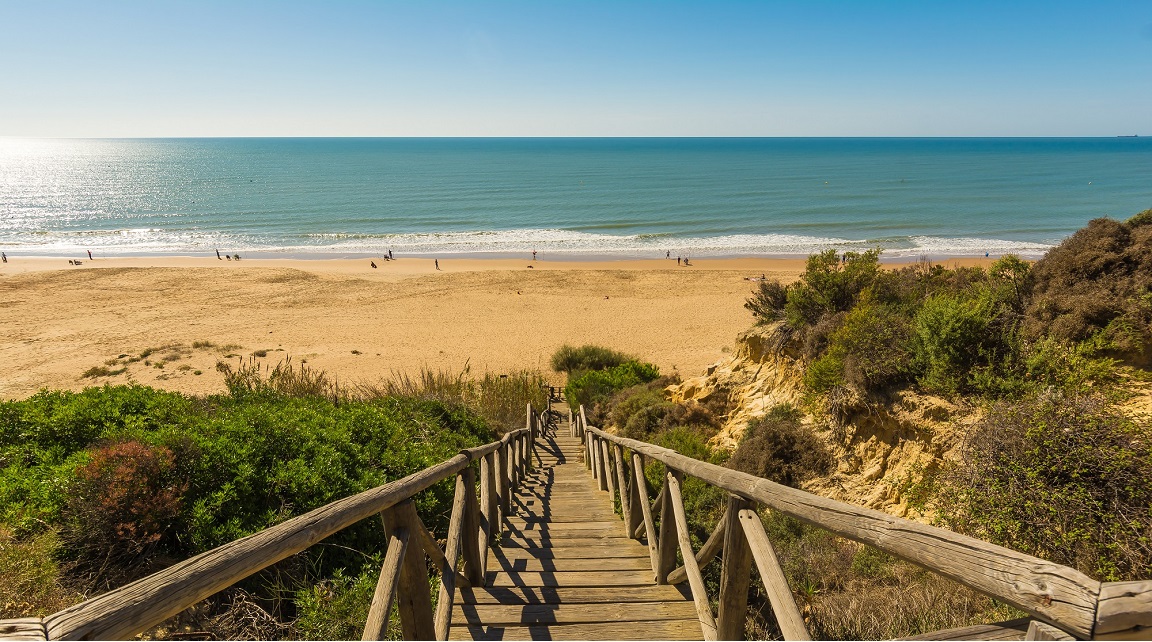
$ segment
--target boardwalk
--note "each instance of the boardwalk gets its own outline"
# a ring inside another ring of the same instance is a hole
[[[513,499],[514,515],[507,520],[502,546],[490,550],[485,587],[457,589],[450,639],[701,639],[702,633],[696,611],[688,596],[675,586],[654,584],[649,552],[643,544],[626,537],[624,522],[614,513],[610,494],[600,491],[582,461],[583,446],[577,438],[559,435],[538,441],[536,468]]]

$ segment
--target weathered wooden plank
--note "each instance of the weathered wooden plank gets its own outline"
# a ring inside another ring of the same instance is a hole
[[[1021,618],[998,623],[968,626],[935,631],[898,639],[901,640],[936,640],[941,641],[964,640],[1024,640],[1031,618]]]
[[[628,478],[629,513],[626,522],[626,532],[630,538],[639,538],[643,527],[643,513],[640,506],[641,502],[641,489],[636,480],[635,476],[629,469]],[[635,457],[628,457],[632,467],[635,467]],[[644,488],[643,502],[647,502],[647,492]]]
[[[1102,584],[1094,632],[1096,639],[1152,639],[1152,580],[1146,581],[1112,582]]]
[[[626,541],[628,539],[622,537],[618,528],[561,529],[552,529],[548,528],[523,530],[510,527],[504,536],[524,539],[541,538],[545,540],[556,540],[576,538],[584,539],[613,537]]]
[[[489,548],[500,529],[499,524],[499,508],[495,485],[495,475],[496,457],[495,453],[489,453],[481,462],[482,481],[481,486],[481,502],[483,509],[484,522],[482,526],[481,561],[481,574],[486,571],[486,566]]]
[[[635,622],[690,619],[696,616],[692,604],[682,600],[669,602],[606,603],[564,605],[560,604],[498,605],[457,604],[454,608],[454,623],[493,626],[614,622]]]
[[[612,459],[612,444],[602,439],[601,444],[604,466],[604,472],[608,487],[609,497],[610,502],[614,502],[616,495],[616,485],[615,470]]]
[[[504,537],[504,542],[523,547],[550,547],[554,545],[561,547],[571,547],[603,545],[624,546],[633,541],[618,536],[618,532],[612,533],[613,537],[594,537],[582,536],[578,533],[572,533],[572,537],[555,537],[550,535],[532,534],[523,534],[516,532],[507,532]]]
[[[739,512],[739,520],[761,577],[779,627],[786,640],[807,640],[811,639],[773,548],[757,512],[753,510],[744,509]]]
[[[811,494],[744,473],[684,457],[672,450],[604,433],[589,426],[588,432],[659,460],[672,467],[733,493],[762,503],[791,516],[849,538],[870,545],[939,573],[964,585],[1003,601],[1080,637],[1087,637],[1093,634],[1100,583],[1073,569],[949,531]]]
[[[1067,633],[1055,627],[1037,620],[1032,620],[1029,625],[1024,639],[1030,641],[1058,641],[1075,640],[1075,638]]]
[[[745,499],[730,495],[728,499],[726,511],[722,520],[725,524],[720,590],[717,619],[717,637],[722,640],[740,640],[744,638],[747,613],[751,566],[753,562],[752,554],[739,522],[739,511],[748,508],[752,504]]]
[[[587,545],[575,546],[554,546],[546,547],[526,546],[519,542],[509,541],[499,548],[499,552],[493,551],[492,557],[508,559],[531,558],[549,559],[576,558],[603,559],[622,557],[630,558],[636,556],[638,552],[644,559],[648,559],[647,550],[640,546],[628,546],[595,542]],[[629,540],[633,544],[637,544],[633,540]],[[490,560],[490,564],[496,563]]]
[[[521,627],[493,627],[471,626],[452,629],[453,640],[640,640],[695,640],[700,638],[699,624],[695,619],[642,622],[541,625]]]
[[[651,585],[651,576],[649,571],[584,571],[562,572],[509,572],[489,570],[486,585],[498,587],[503,586],[557,586],[574,587],[644,585]]]
[[[385,557],[369,611],[361,641],[372,641],[384,639],[391,609],[398,588],[403,560],[408,547],[409,533],[407,528],[399,527],[390,534]]]
[[[547,558],[525,557],[505,559],[490,564],[490,569],[510,572],[534,571],[543,572],[566,571],[621,570],[649,570],[649,560],[645,557],[591,558]]]
[[[660,586],[649,584],[647,585],[599,587],[489,587],[479,588],[463,587],[458,590],[457,599],[459,603],[482,604],[583,604],[629,602],[681,601],[687,603],[687,597],[680,588],[668,585]]]
[[[511,529],[523,532],[546,531],[600,531],[617,530],[618,520],[606,521],[595,521],[581,522],[575,521],[567,522],[563,521],[512,519],[507,520]]]
[[[47,633],[44,622],[41,618],[20,618],[14,619],[0,620],[0,638],[7,640],[47,640]]]
[[[665,484],[669,495],[667,500],[672,506],[678,546],[682,557],[685,561],[686,574],[690,585],[694,604],[700,622],[704,641],[716,640],[716,624],[712,614],[709,600],[700,570],[696,563],[695,554],[692,548],[681,492],[682,474],[674,470],[667,470]]]

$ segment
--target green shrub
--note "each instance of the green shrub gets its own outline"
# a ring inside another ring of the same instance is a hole
[[[605,370],[594,370],[586,372],[575,378],[570,380],[566,388],[566,397],[573,408],[577,408],[582,404],[588,409],[596,404],[605,402],[615,393],[621,390],[657,379],[659,375],[659,369],[654,365],[636,361],[629,361]]]
[[[588,371],[609,369],[620,365],[632,359],[628,355],[605,347],[594,345],[584,345],[576,348],[564,343],[551,357],[551,366],[554,371],[567,373],[572,377]]]
[[[1152,424],[1130,418],[1098,397],[1046,394],[996,406],[969,434],[961,464],[942,475],[937,509],[942,522],[950,528],[1075,568],[1105,581],[1145,578],[1152,575],[1152,494]]]
[[[753,294],[745,303],[745,307],[751,311],[758,324],[768,323],[785,319],[788,292],[788,288],[778,281],[761,281]]]
[[[991,319],[991,311],[987,301],[977,298],[969,298],[946,293],[931,296],[917,312],[913,322],[915,337],[914,348],[916,357],[925,372],[919,381],[927,388],[944,392],[958,392],[966,385],[969,371],[979,358]]]
[[[910,343],[912,328],[908,316],[892,306],[866,301],[862,301],[846,314],[841,325],[830,337],[827,355],[834,355],[842,365],[844,382],[865,393],[883,390],[903,381],[912,370]]]
[[[271,390],[198,400],[139,386],[109,386],[80,392],[41,393],[23,401],[0,403],[0,518],[23,535],[72,524],[63,543],[79,568],[101,568],[109,558],[123,568],[137,566],[129,560],[159,552],[179,558],[207,550],[349,495],[394,480],[454,456],[460,450],[496,439],[482,419],[461,404],[393,397],[363,401],[288,397]],[[383,545],[380,528],[366,520],[330,538],[334,551],[323,559],[331,568],[359,562],[359,550],[375,550]],[[452,483],[442,483],[417,497],[417,507],[426,524],[435,532],[445,532],[452,493]]]
[[[874,282],[880,272],[879,261],[880,250],[876,249],[861,253],[847,252],[843,261],[834,249],[810,256],[807,261],[805,271],[799,280],[788,288],[785,315],[787,322],[794,328],[816,325],[820,319],[832,313],[848,311],[855,303],[860,294]]]
[[[297,619],[292,626],[299,640],[356,640],[362,635],[374,592],[379,571],[368,565],[363,570],[355,575],[350,575],[342,569],[337,569],[332,576],[296,593]],[[392,630],[393,635],[400,632]]]

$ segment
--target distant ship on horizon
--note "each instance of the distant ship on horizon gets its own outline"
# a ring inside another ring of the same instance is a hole
[[[1127,138],[1129,137],[1134,138],[1139,137],[1139,135],[1135,134],[1131,134],[1133,135],[1119,135],[1116,137],[1121,138]]]

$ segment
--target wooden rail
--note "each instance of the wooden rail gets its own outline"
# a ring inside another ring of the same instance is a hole
[[[738,471],[702,462],[649,443],[620,437],[588,425],[582,406],[570,422],[571,435],[584,439],[587,466],[599,482],[599,489],[618,495],[627,536],[648,541],[655,583],[688,583],[696,605],[705,639],[740,639],[743,635],[751,568],[754,564],[763,580],[774,613],[786,639],[809,639],[807,630],[755,507],[763,506],[905,559],[1024,611],[1033,618],[1028,639],[1057,639],[1057,634],[1082,639],[1148,639],[1152,632],[1152,581],[1100,583],[1074,569],[949,531],[811,494]],[[730,493],[726,512],[699,553],[691,548],[680,490],[685,475],[695,477]],[[719,552],[723,562],[717,613],[714,618],[700,572]],[[665,477],[653,502],[644,473],[646,458],[664,463]],[[954,631],[958,635],[975,635],[974,627]],[[673,569],[678,549],[685,564]],[[1007,631],[1012,627],[989,626],[983,628]],[[944,640],[950,632],[938,632]]]
[[[484,581],[484,563],[489,545],[499,537],[501,524],[511,511],[511,497],[531,466],[536,441],[545,418],[528,404],[525,427],[506,434],[501,440],[463,451],[451,459],[401,479],[337,501],[179,563],[164,570],[44,618],[0,621],[0,637],[57,640],[128,639],[156,626],[202,600],[271,565],[301,551],[335,533],[373,515],[381,515],[388,534],[386,554],[362,639],[382,639],[393,603],[398,602],[401,626],[405,639],[447,639],[456,586],[481,586]],[[410,502],[415,495],[454,475],[456,482],[447,545],[441,550]],[[426,556],[440,572],[440,592],[434,613],[430,595]],[[479,497],[477,491],[475,463],[479,463]]]

